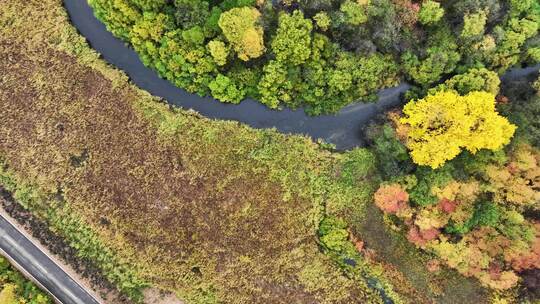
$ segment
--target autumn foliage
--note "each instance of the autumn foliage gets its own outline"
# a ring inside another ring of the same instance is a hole
[[[394,214],[408,207],[409,196],[407,192],[398,184],[391,185],[386,185],[379,188],[374,197],[375,203],[379,208],[385,212]]]
[[[241,60],[246,61],[250,59],[258,57],[264,53],[263,30],[259,23],[260,13],[256,8],[243,7],[241,8],[234,8],[220,15],[218,25],[222,30],[224,35],[231,44]]]
[[[445,162],[454,158],[464,149],[474,153],[481,149],[497,150],[508,144],[513,135],[516,128],[508,120],[497,113],[495,107],[495,95],[485,92],[471,92],[463,97],[452,91],[446,92],[439,92],[416,101],[409,102],[403,109],[404,117],[399,121],[408,127],[407,139],[406,144],[415,163],[436,168],[442,166]]]
[[[519,273],[528,270],[540,269],[540,222],[526,216],[526,212],[538,212],[540,208],[540,150],[525,144],[514,144],[508,153],[483,151],[474,156],[471,154],[463,155],[438,170],[427,169],[418,171],[413,175],[398,178],[396,182],[381,185],[374,195],[375,204],[386,214],[391,215],[390,219],[399,219],[396,224],[401,224],[408,240],[417,246],[433,254],[448,266],[455,269],[463,275],[475,277],[485,286],[496,289],[509,289],[519,282]]]

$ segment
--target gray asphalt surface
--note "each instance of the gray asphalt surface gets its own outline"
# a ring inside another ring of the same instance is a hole
[[[16,264],[15,266],[22,267],[26,273],[56,298],[57,301],[64,304],[99,304],[99,302],[61,268],[48,256],[43,252],[30,240],[5,218],[0,213],[0,251]]]

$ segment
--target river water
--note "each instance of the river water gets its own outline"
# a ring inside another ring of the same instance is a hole
[[[380,90],[378,94],[379,100],[375,103],[364,103],[360,102],[348,105],[334,115],[309,116],[301,109],[293,110],[289,109],[277,110],[270,109],[255,100],[247,99],[238,104],[230,104],[222,103],[210,97],[200,97],[175,86],[168,81],[159,77],[155,71],[144,66],[135,51],[120,40],[107,31],[105,25],[95,18],[92,10],[85,0],[69,0],[64,2],[72,23],[88,41],[92,48],[99,52],[106,61],[124,71],[135,85],[149,92],[153,95],[161,97],[171,104],[187,109],[192,109],[209,118],[238,121],[255,128],[275,128],[283,133],[307,135],[314,139],[321,139],[329,143],[335,144],[338,150],[346,150],[363,144],[362,129],[368,121],[388,108],[399,105],[402,101],[401,96],[411,85],[404,83],[396,87]],[[514,79],[538,71],[540,65],[523,69],[512,69],[502,79]]]

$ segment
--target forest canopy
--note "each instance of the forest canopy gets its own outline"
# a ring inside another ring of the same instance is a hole
[[[358,100],[375,101],[377,90],[394,85],[405,79],[420,87],[427,88],[450,76],[463,73],[471,69],[486,69],[500,74],[510,67],[522,63],[532,63],[540,61],[540,40],[538,33],[540,18],[540,2],[533,0],[465,0],[451,1],[373,0],[283,0],[279,1],[261,0],[88,0],[97,17],[104,22],[112,33],[130,43],[140,56],[144,64],[153,68],[162,76],[178,86],[201,95],[211,95],[222,101],[236,103],[247,97],[254,98],[272,108],[305,106],[308,113],[315,115],[336,112],[345,105]]]
[[[389,112],[384,124],[372,124],[367,133],[377,160],[377,165],[383,181],[374,195],[375,205],[383,212],[388,223],[405,234],[408,241],[434,257],[431,271],[436,271],[439,263],[455,269],[464,276],[477,278],[483,286],[500,291],[515,289],[523,303],[540,298],[540,173],[539,118],[540,110],[540,78],[530,83],[522,80],[507,83],[499,90],[499,80],[484,70],[475,70],[468,73],[454,76],[437,87],[430,89],[428,95],[418,100],[411,100],[401,111]],[[495,104],[495,93],[499,96]]]

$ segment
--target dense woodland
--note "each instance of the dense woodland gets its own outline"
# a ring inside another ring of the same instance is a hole
[[[464,72],[472,68],[486,68],[499,74],[517,63],[540,61],[540,39],[537,34],[540,17],[540,4],[534,0],[455,0],[451,1],[373,0],[284,0],[280,1],[260,0],[227,0],[223,1],[183,0],[90,0],[96,15],[117,36],[129,42],[140,55],[142,61],[178,86],[201,95],[211,95],[222,101],[236,103],[247,97],[252,97],[272,108],[305,106],[309,114],[333,113],[345,105],[357,100],[374,101],[378,89],[395,85],[404,78],[421,87],[427,88],[450,76]]]

